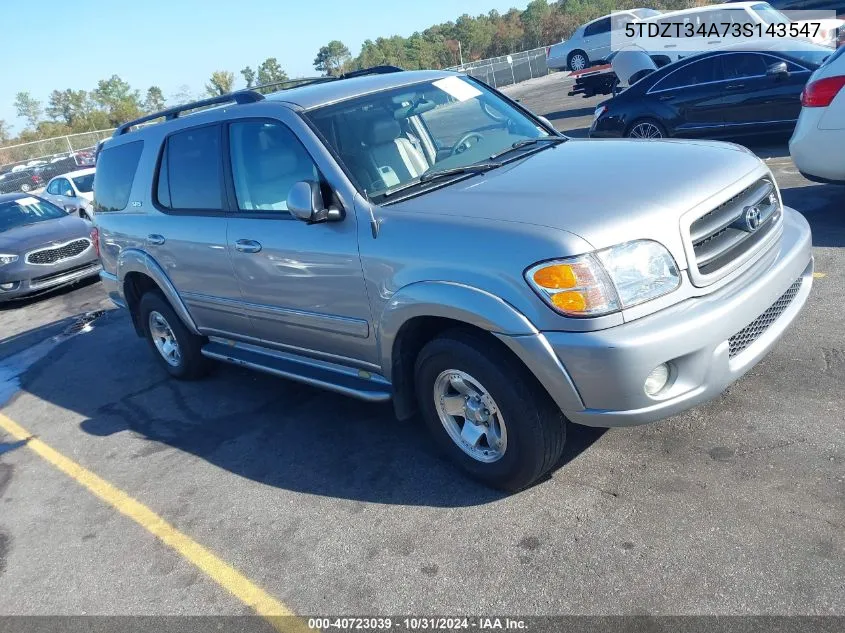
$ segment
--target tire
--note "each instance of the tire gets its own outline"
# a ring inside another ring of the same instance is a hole
[[[495,342],[480,334],[456,330],[447,333],[427,343],[417,357],[415,368],[416,393],[423,420],[439,446],[449,458],[475,479],[489,486],[511,492],[516,492],[529,486],[549,471],[561,457],[566,437],[566,420],[559,409],[526,368]],[[462,447],[461,442],[472,414],[487,418],[469,429],[485,429],[481,437],[474,430],[465,436],[478,442],[473,446],[468,442]],[[451,402],[453,412],[456,407],[464,406],[463,413],[451,416],[445,411]],[[484,395],[480,401],[474,396],[469,401],[467,392]]]
[[[571,52],[567,59],[567,66],[570,71],[578,71],[589,67],[590,63],[588,56],[583,50],[576,50]]]
[[[668,138],[668,135],[665,126],[657,120],[652,118],[642,118],[636,120],[625,130],[625,138],[651,139]],[[637,132],[642,129],[642,133],[649,129],[658,135],[651,136],[644,136]]]
[[[209,360],[201,354],[201,349],[207,340],[203,337],[195,335],[188,330],[164,297],[156,290],[144,294],[139,302],[138,317],[143,329],[145,337],[155,356],[170,375],[178,379],[191,380],[199,378],[207,374],[211,364]],[[165,346],[163,340],[168,336],[173,336],[169,346]],[[176,344],[176,354],[173,353],[173,339]],[[164,330],[169,330],[169,334]]]
[[[79,217],[84,220],[91,222],[92,220],[86,212],[80,209],[79,213]]]

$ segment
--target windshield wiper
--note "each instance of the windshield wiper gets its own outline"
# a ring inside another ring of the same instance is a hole
[[[493,162],[480,162],[463,166],[425,172],[419,179],[420,182],[427,182],[448,176],[469,173],[481,173],[501,166],[501,163]]]
[[[406,190],[428,182],[456,175],[482,173],[501,166],[501,163],[493,162],[480,162],[464,166],[430,171],[424,173],[416,180],[407,183],[391,190],[386,191],[382,195],[386,198],[397,194]]]
[[[508,148],[490,156],[490,160],[494,160],[514,150],[533,145],[544,143],[548,143],[553,145],[567,141],[569,138],[562,136],[548,136],[544,137],[541,137],[525,139],[515,142]]]

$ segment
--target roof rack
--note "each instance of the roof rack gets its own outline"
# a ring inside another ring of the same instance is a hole
[[[130,121],[119,126],[113,134],[113,138],[127,133],[131,128],[155,119],[164,118],[168,120],[176,119],[180,114],[201,108],[229,103],[243,104],[256,102],[264,99],[263,95],[253,90],[244,90],[189,103],[164,110]]]
[[[404,69],[396,66],[388,65],[382,65],[363,69],[348,72],[338,76],[338,79],[345,79],[369,75],[388,74],[398,72],[404,72]]]

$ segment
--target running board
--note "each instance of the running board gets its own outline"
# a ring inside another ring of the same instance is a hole
[[[342,365],[260,347],[248,344],[222,340],[214,338],[200,350],[204,356],[220,361],[242,366],[336,392],[370,402],[381,402],[390,400],[392,396],[391,384],[382,376]]]

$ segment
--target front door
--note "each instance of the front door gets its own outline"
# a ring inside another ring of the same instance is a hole
[[[725,101],[723,115],[726,125],[726,132],[751,132],[758,128],[771,128],[777,125],[792,125],[800,113],[800,85],[806,81],[807,74],[794,64],[787,63],[787,68],[793,71],[786,75],[768,74],[768,67],[784,60],[768,55],[746,52],[721,55],[725,85]]]
[[[719,61],[714,57],[707,57],[688,63],[668,74],[649,91],[649,96],[659,101],[666,110],[665,120],[675,135],[691,137],[717,135],[723,128],[722,114],[723,102],[721,85],[718,81]]]
[[[228,126],[227,138],[231,167],[231,190],[235,203],[228,225],[228,248],[242,293],[244,313],[249,315],[255,337],[267,344],[291,351],[348,364],[376,362],[369,303],[359,256],[355,212],[347,208],[345,219],[335,222],[308,224],[296,219],[287,211],[286,199],[292,185],[301,180],[323,181],[316,165],[294,133],[280,121],[264,119],[233,120]],[[332,192],[325,190],[324,199],[329,200]]]

